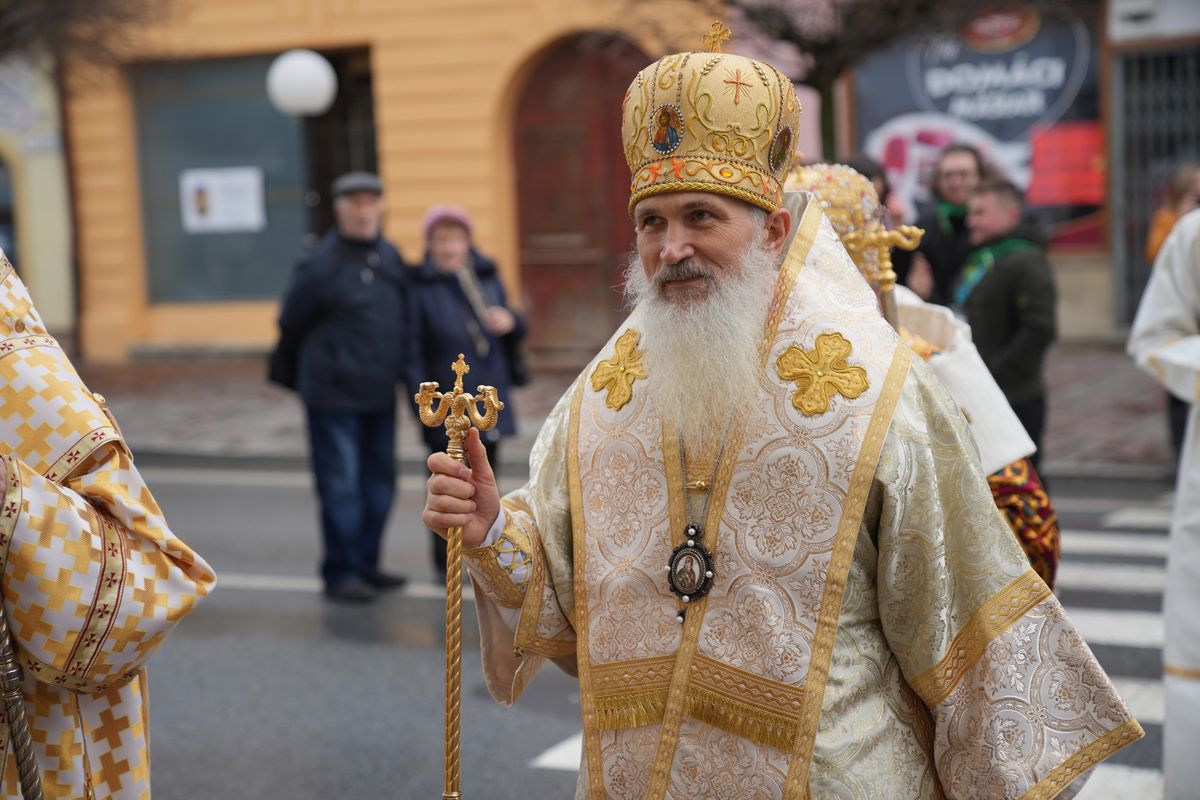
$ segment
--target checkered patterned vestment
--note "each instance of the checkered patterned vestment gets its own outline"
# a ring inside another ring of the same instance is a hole
[[[213,588],[215,578],[209,566],[172,534],[99,396],[88,391],[55,340],[47,332],[12,264],[0,253],[0,456],[7,474],[0,509],[0,549],[3,601],[25,677],[24,696],[31,732],[47,798],[150,798],[146,661],[176,622]],[[0,716],[0,762],[3,768],[3,798],[20,798],[16,770],[4,720]]]

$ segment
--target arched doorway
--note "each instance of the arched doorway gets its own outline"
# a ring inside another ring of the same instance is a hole
[[[620,132],[622,99],[631,80],[650,59],[629,41],[611,35],[585,34],[564,41],[547,53],[530,74],[518,104],[514,133],[522,284],[530,312],[530,349],[534,366],[543,369],[578,369],[597,352],[622,319],[621,273],[634,232],[626,210],[629,193],[629,175],[622,151]]]

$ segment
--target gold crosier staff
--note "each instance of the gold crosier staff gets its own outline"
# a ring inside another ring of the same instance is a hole
[[[44,792],[33,748],[23,697],[23,675],[10,637],[7,617],[0,603],[0,700],[9,729],[10,740],[18,769],[18,778],[21,795],[24,800],[43,800]]]
[[[460,800],[461,666],[462,554],[462,528],[454,527],[447,530],[447,543],[445,677],[445,771],[443,800]],[[452,392],[438,392],[438,382],[423,382],[415,397],[422,423],[429,428],[444,425],[448,439],[447,454],[460,463],[464,461],[463,442],[471,425],[482,431],[493,429],[505,404],[498,399],[496,388],[489,386],[478,386],[475,396],[463,390],[463,377],[470,369],[461,353],[450,369],[457,375]],[[481,401],[484,405],[484,413],[480,415],[477,405]]]
[[[914,226],[902,225],[892,229],[880,229],[866,235],[864,243],[868,247],[873,246],[879,249],[879,282],[881,310],[883,315],[895,330],[899,331],[900,325],[894,290],[898,277],[893,268],[891,249],[895,247],[910,251],[914,250],[919,246],[924,234],[923,229]]]

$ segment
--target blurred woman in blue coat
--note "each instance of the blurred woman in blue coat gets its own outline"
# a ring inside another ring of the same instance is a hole
[[[426,249],[424,261],[410,285],[410,315],[412,351],[408,367],[409,386],[414,388],[424,381],[434,380],[447,385],[450,366],[462,352],[471,369],[463,384],[470,392],[478,385],[493,385],[506,405],[496,428],[481,435],[490,463],[497,466],[500,439],[516,433],[516,414],[511,391],[516,368],[517,385],[525,382],[523,363],[513,363],[525,333],[525,320],[508,306],[506,293],[494,262],[481,255],[472,245],[473,224],[466,210],[458,206],[436,205],[428,211],[422,224]],[[435,569],[444,580],[446,569],[446,543],[441,537],[430,532]],[[443,428],[422,428],[429,452],[443,452],[448,444]]]

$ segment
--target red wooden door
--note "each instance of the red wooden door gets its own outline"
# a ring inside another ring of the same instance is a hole
[[[623,318],[621,276],[634,235],[626,209],[629,195],[629,173],[623,156],[620,132],[622,98],[633,77],[650,60],[633,45],[619,38],[591,34],[572,38],[548,53],[531,74],[518,107],[515,136],[522,285],[529,306],[531,359],[537,368],[580,368],[597,352]]]

